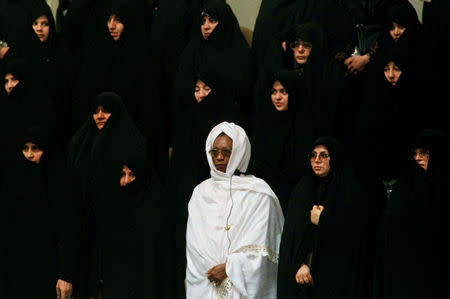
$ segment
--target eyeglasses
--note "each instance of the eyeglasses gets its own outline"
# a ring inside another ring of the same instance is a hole
[[[290,43],[290,48],[293,50],[299,47],[300,46],[304,46],[302,47],[306,49],[310,49],[312,48],[312,44],[308,42],[301,40],[297,40],[295,41]]]
[[[416,156],[420,157],[418,158],[423,158],[428,156],[430,155],[430,151],[429,150],[421,149],[410,150],[409,155],[410,159],[415,160]]]
[[[308,154],[308,158],[309,158],[311,162],[314,161],[319,157],[319,162],[320,162],[329,158],[330,156],[330,155],[324,152],[320,152],[318,155],[316,152],[310,152],[312,153]]]
[[[219,154],[219,153],[225,158],[227,158],[231,156],[232,151],[228,149],[222,149],[224,150],[216,149],[211,149],[209,152],[210,155],[216,159]]]

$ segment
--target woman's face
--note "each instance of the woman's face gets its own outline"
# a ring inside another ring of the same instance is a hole
[[[132,182],[136,179],[136,177],[134,173],[129,169],[127,165],[123,165],[121,175],[120,182],[120,186],[123,187]]]
[[[19,82],[20,81],[16,78],[10,73],[9,73],[5,75],[5,84],[4,82],[5,89],[8,95],[9,95]]]
[[[42,15],[39,17],[33,22],[32,27],[35,33],[41,42],[45,42],[48,39],[49,35],[50,28],[49,21],[46,15]]]
[[[305,64],[307,61],[311,53],[312,48],[312,44],[308,42],[300,40],[291,43],[290,46],[293,52],[293,56],[295,60],[298,64]]]
[[[227,166],[229,162],[233,147],[233,141],[230,137],[226,135],[221,135],[223,136],[218,136],[215,140],[213,144],[213,148],[209,152],[211,156],[216,169],[219,171],[226,173]]]
[[[412,151],[411,152],[411,158],[416,161],[419,166],[420,166],[425,170],[427,170],[429,160],[430,156],[430,151],[422,148],[417,148]]]
[[[273,83],[271,94],[272,103],[277,111],[287,111],[288,109],[288,100],[289,96],[287,91],[281,83],[278,80]]]
[[[197,80],[195,86],[195,90],[194,94],[197,101],[199,103],[205,98],[207,97],[211,90],[211,88],[202,81],[201,80]]]
[[[41,149],[35,144],[31,142],[26,142],[23,147],[22,150],[22,152],[26,159],[32,162],[39,163],[43,154],[43,150]]]
[[[94,112],[93,117],[95,123],[98,129],[98,130],[102,130],[109,118],[110,118],[111,114],[107,109],[102,106],[98,106]]]
[[[208,38],[217,26],[219,23],[219,21],[209,16],[203,16],[202,21],[201,27],[201,31],[202,35],[205,40]]]
[[[327,176],[329,174],[330,170],[330,155],[326,147],[322,145],[317,145],[310,154],[310,160],[311,166],[313,171],[317,176],[322,178]]]
[[[391,37],[396,44],[403,33],[406,29],[406,28],[395,22],[392,22],[391,27],[389,32],[391,36]]]
[[[122,34],[124,29],[124,25],[121,21],[118,16],[113,14],[114,15],[111,15],[107,22],[107,26],[111,37],[116,41],[119,40]]]
[[[392,85],[396,85],[402,73],[402,72],[398,66],[393,61],[389,61],[384,68],[384,74],[387,81]]]

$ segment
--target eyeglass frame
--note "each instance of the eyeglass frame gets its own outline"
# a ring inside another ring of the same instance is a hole
[[[415,158],[417,155],[421,158],[423,158],[427,156],[429,157],[431,153],[430,150],[417,148],[416,149],[408,151],[408,155],[411,160],[415,160]]]
[[[311,161],[310,162],[316,161],[316,158],[319,157],[319,162],[325,161],[326,160],[330,158],[330,154],[324,153],[326,152],[320,152],[318,155],[314,152],[312,152],[307,154],[307,158]]]
[[[312,49],[312,44],[309,42],[299,39],[298,39],[294,41],[289,43],[291,50],[295,50],[297,48],[301,45],[306,49]]]
[[[217,157],[219,154],[219,153],[225,158],[227,158],[231,156],[232,152],[232,150],[228,149],[214,149],[214,148],[208,151],[208,152],[212,157],[217,158]]]

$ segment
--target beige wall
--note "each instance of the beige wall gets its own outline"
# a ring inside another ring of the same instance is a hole
[[[250,45],[255,23],[259,10],[262,0],[227,0],[227,2],[231,7],[239,22],[241,29],[243,33]]]
[[[424,4],[423,0],[409,0],[409,1],[415,8],[417,12],[420,22],[422,22],[422,16],[423,4]]]
[[[54,16],[56,15],[56,10],[58,6],[58,2],[60,1],[56,0],[47,0],[47,2],[51,8]]]

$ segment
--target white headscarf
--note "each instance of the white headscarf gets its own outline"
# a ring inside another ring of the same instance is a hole
[[[276,198],[276,196],[265,182],[251,175],[244,175],[250,162],[251,152],[251,145],[244,129],[237,124],[224,121],[213,128],[206,139],[205,148],[206,155],[210,169],[211,178],[216,185],[222,185],[227,188],[230,188],[230,179],[232,184],[231,187],[234,190],[251,190],[269,195]],[[225,173],[216,169],[209,151],[213,148],[214,141],[222,132],[231,138],[233,142],[232,152]],[[235,173],[237,169],[242,174],[236,175]],[[220,184],[222,182],[225,184]]]
[[[278,199],[268,184],[263,180],[252,175],[239,174],[235,176],[235,171],[246,172],[250,159],[250,142],[244,130],[234,123],[222,122],[212,129],[206,141],[205,150],[211,170],[211,178],[204,181],[195,188],[189,203],[189,214],[186,237],[187,268],[186,275],[187,297],[192,298],[276,298],[276,289],[277,265],[279,246],[284,219]],[[232,152],[225,173],[217,171],[209,153],[215,140],[222,132],[233,140]],[[212,267],[225,262],[228,278],[218,287],[212,286],[205,273]]]
[[[215,180],[229,179],[235,172],[237,168],[242,174],[246,172],[250,160],[251,150],[251,146],[248,138],[244,130],[239,126],[233,123],[223,122],[214,127],[209,134],[206,141],[205,148],[207,159],[211,169],[211,177]],[[215,139],[223,132],[233,140],[233,146],[232,151],[227,168],[226,173],[217,170],[214,165],[212,158],[209,152],[212,149]]]

